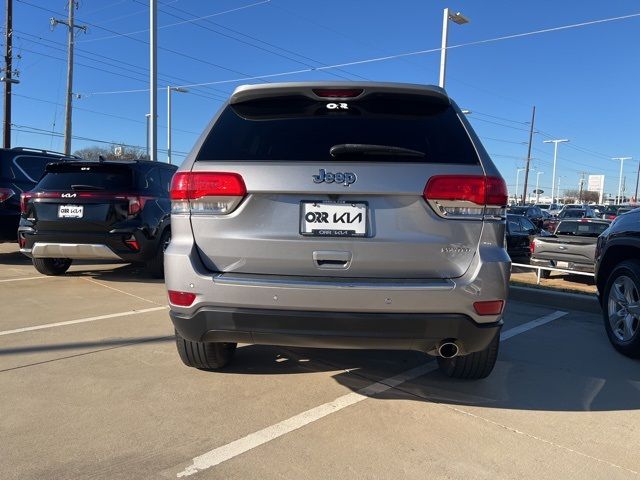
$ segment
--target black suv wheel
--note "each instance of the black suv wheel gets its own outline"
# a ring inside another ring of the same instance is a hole
[[[603,315],[606,332],[614,348],[625,355],[635,358],[640,358],[640,260],[626,260],[617,265],[610,274],[606,282],[603,298]]]
[[[72,259],[58,258],[33,258],[32,262],[37,271],[42,274],[52,276],[63,275],[68,270],[72,263]]]

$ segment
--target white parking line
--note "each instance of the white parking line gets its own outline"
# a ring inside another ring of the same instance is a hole
[[[372,396],[383,392],[437,369],[437,365],[432,361],[370,385],[357,391],[342,396],[332,401],[313,408],[227,444],[216,448],[192,459],[192,464],[177,474],[177,478],[189,476],[220,464],[257,447],[327,416],[364,400]],[[510,329],[501,334],[500,340],[503,341],[567,315],[569,312],[556,311],[552,313]]]
[[[0,280],[0,283],[11,282],[18,281],[22,281],[40,279],[48,279],[55,278],[57,277],[50,276],[40,275],[42,276],[24,277],[5,279]]]
[[[80,319],[33,326],[4,331],[0,331],[0,336],[52,328],[57,327],[90,322],[107,319],[153,312],[167,309],[167,306],[163,306],[159,307],[156,307],[144,309],[127,311],[123,312],[84,318]]]

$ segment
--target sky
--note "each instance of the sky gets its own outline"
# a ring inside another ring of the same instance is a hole
[[[623,164],[627,194],[634,195],[640,159],[638,127],[640,63],[640,16],[474,44],[481,41],[640,13],[638,0],[538,0],[526,2],[509,0],[459,1],[377,0],[158,0],[158,64],[159,80],[158,113],[159,159],[166,161],[166,87],[210,83],[187,87],[187,93],[172,93],[172,112],[174,163],[180,163],[213,115],[237,85],[269,81],[364,80],[438,84],[443,8],[462,12],[471,22],[462,26],[450,22],[446,90],[461,107],[470,110],[469,119],[512,191],[516,188],[516,170],[525,166],[532,108],[536,106],[530,183],[539,178],[539,187],[547,193],[551,191],[553,146],[542,141],[562,137],[571,141],[559,146],[557,174],[561,190],[577,188],[581,174],[605,174],[605,192],[616,195],[621,163],[611,157],[634,157]],[[80,0],[75,23],[87,26],[87,32],[77,32],[74,77],[73,150],[98,144],[119,143],[146,147],[146,115],[149,111],[149,0]],[[13,87],[13,145],[62,150],[66,83],[66,26],[51,28],[50,17],[65,19],[67,0],[14,0],[14,68],[19,70],[20,84]],[[351,65],[320,70],[316,68],[344,64]],[[524,176],[521,172],[518,185],[521,191]]]

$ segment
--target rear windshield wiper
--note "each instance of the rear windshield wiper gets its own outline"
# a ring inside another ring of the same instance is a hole
[[[330,148],[330,153],[332,157],[335,157],[345,155],[368,155],[391,156],[420,157],[422,158],[426,156],[425,152],[401,147],[381,145],[365,144],[338,144]]]
[[[105,190],[105,188],[100,186],[89,185],[81,184],[75,184],[71,185],[71,190],[92,190],[90,191],[99,190]]]

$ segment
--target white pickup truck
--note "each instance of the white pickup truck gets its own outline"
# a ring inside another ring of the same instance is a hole
[[[531,254],[530,263],[537,266],[548,267],[585,272],[594,272],[595,250],[598,236],[609,227],[611,221],[605,220],[584,218],[561,221],[556,228],[553,235],[544,237],[536,237],[531,244]],[[548,278],[551,272],[542,270],[541,277]]]

